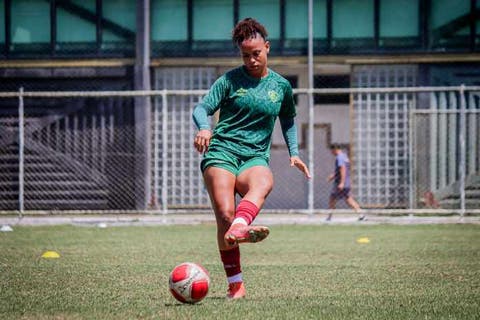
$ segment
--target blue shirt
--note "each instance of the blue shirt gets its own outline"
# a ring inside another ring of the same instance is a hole
[[[345,166],[346,168],[346,173],[344,185],[344,188],[350,188],[350,162],[346,154],[342,152],[341,152],[336,156],[335,161],[335,177],[334,181],[337,187],[341,180],[340,171],[340,167]]]

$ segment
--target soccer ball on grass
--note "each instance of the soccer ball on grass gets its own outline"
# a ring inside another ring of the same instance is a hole
[[[193,304],[199,302],[207,295],[210,282],[209,274],[205,268],[198,264],[190,262],[185,262],[175,267],[170,274],[169,279],[169,289],[173,296],[180,302]]]

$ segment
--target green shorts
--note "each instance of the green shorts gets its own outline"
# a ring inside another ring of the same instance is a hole
[[[216,150],[209,150],[205,155],[200,165],[202,173],[209,167],[216,167],[225,169],[237,176],[245,170],[254,166],[262,166],[269,167],[269,162],[265,157],[259,156],[238,156],[223,150],[222,151]]]

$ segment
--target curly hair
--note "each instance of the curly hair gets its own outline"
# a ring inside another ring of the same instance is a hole
[[[232,31],[232,40],[236,45],[240,45],[244,40],[249,39],[256,38],[259,34],[265,41],[268,34],[264,26],[254,19],[252,18],[245,18],[237,23],[237,24]]]

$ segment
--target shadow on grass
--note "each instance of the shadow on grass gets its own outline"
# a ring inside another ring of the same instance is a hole
[[[223,300],[227,301],[227,299],[223,296],[211,296],[213,297],[208,297],[201,301],[196,303],[183,303],[179,302],[173,303],[165,303],[164,306],[167,307],[176,307],[187,306],[202,305],[204,300],[214,300],[218,301],[219,300]]]

